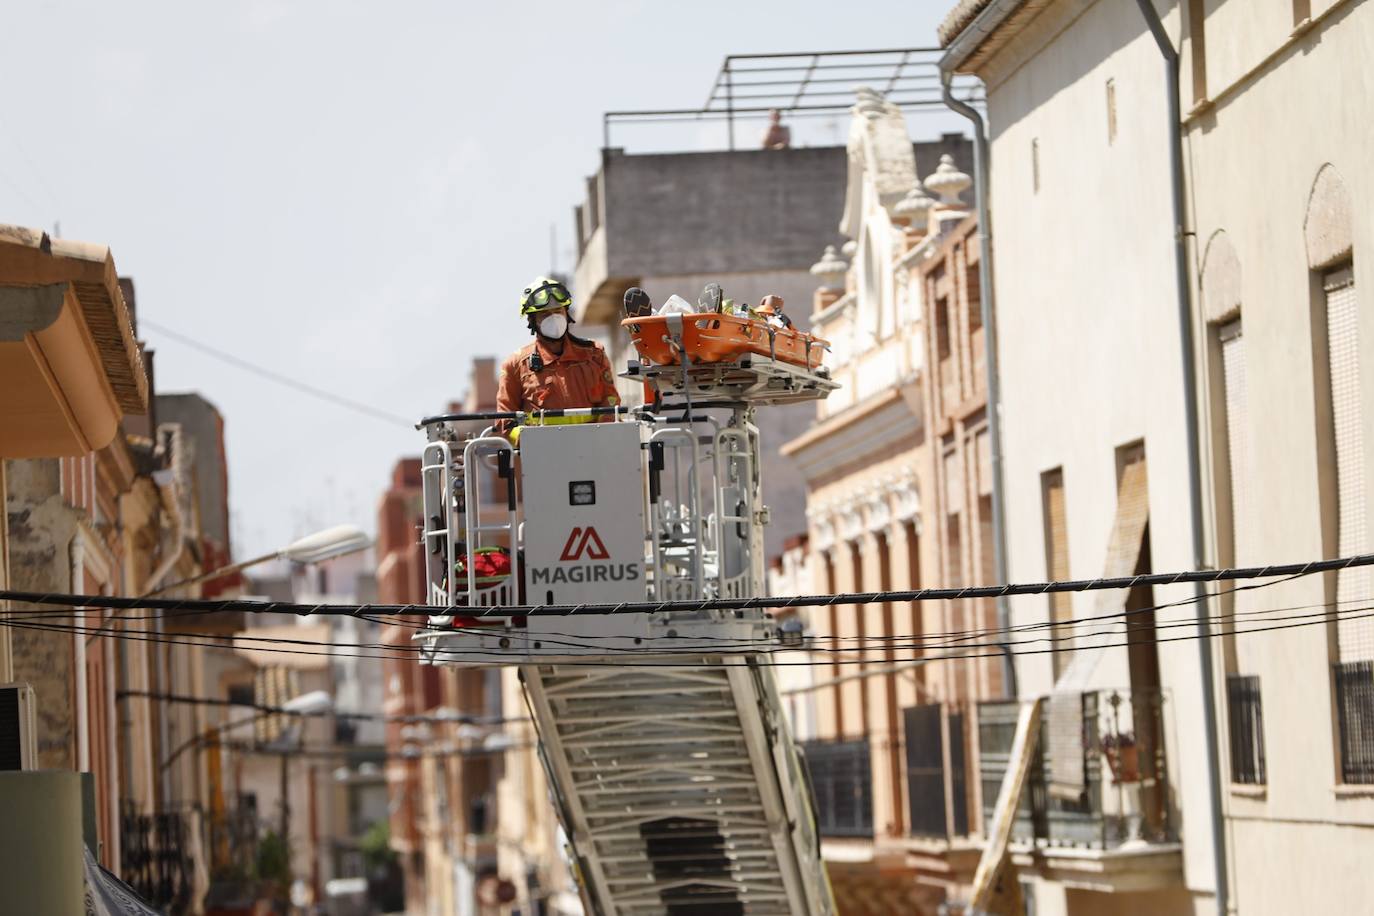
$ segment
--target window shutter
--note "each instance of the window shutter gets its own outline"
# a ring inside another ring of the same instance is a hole
[[[1043,505],[1046,546],[1046,569],[1048,580],[1063,581],[1070,579],[1064,482],[1062,468],[1044,474],[1043,480]],[[1053,670],[1057,677],[1069,663],[1073,639],[1073,628],[1069,625],[1073,615],[1073,598],[1068,592],[1054,592],[1048,595],[1052,631],[1057,641],[1054,647],[1060,650],[1052,656]]]
[[[1366,552],[1368,546],[1363,428],[1364,423],[1359,358],[1358,312],[1352,271],[1348,267],[1328,274],[1324,279],[1326,307],[1329,378],[1334,432],[1338,513],[1338,554],[1348,556]],[[1339,658],[1342,663],[1374,659],[1374,619],[1342,619],[1338,623]],[[1347,614],[1369,598],[1371,577],[1367,567],[1340,570],[1337,575],[1338,612]]]
[[[1059,675],[1048,702],[1046,741],[1048,761],[1047,789],[1056,798],[1076,799],[1086,788],[1086,765],[1083,742],[1084,716],[1084,696],[1092,673],[1107,650],[1110,640],[1090,639],[1091,645],[1076,647],[1070,662]],[[1149,514],[1147,465],[1143,454],[1123,467],[1118,485],[1116,514],[1108,545],[1104,578],[1128,577],[1136,571]],[[1124,588],[1097,592],[1092,617],[1109,617],[1124,612],[1128,592]]]
[[[1240,321],[1236,320],[1220,328],[1220,337],[1226,414],[1226,430],[1230,483],[1233,558],[1237,566],[1254,561],[1252,545],[1248,542],[1253,526],[1248,489],[1250,472],[1248,398],[1244,343]]]

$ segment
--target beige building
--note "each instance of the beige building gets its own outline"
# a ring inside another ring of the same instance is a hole
[[[830,248],[812,270],[824,283],[816,295],[813,331],[833,343],[827,362],[841,388],[820,405],[815,424],[783,448],[807,480],[808,537],[775,560],[774,588],[810,593],[858,592],[978,582],[989,577],[992,549],[990,455],[987,440],[976,224],[959,195],[971,184],[951,155],[912,145],[901,109],[862,89],[851,122],[847,192],[841,225],[852,266]],[[857,913],[933,913],[970,881],[978,853],[980,794],[974,767],[977,700],[1003,697],[1003,664],[997,657],[940,661],[919,643],[923,635],[993,627],[997,618],[990,602],[933,602],[800,611],[818,645],[815,668],[783,669],[782,692],[811,769],[827,863],[841,911]]]
[[[223,455],[222,422],[212,405],[195,395],[153,398],[149,367],[152,356],[138,340],[133,283],[117,276],[112,255],[104,246],[52,238],[40,231],[0,225],[0,534],[0,586],[24,591],[129,596],[164,588],[172,595],[222,594],[235,583],[222,580],[188,588],[170,587],[228,559],[227,486],[221,475],[198,478],[199,456]],[[88,843],[98,860],[155,902],[192,912],[207,889],[220,792],[206,755],[175,753],[223,719],[220,710],[159,702],[148,694],[213,695],[221,659],[202,645],[173,644],[155,633],[170,626],[148,614],[88,611],[55,621],[78,631],[26,625],[0,631],[0,683],[25,682],[35,690],[37,766],[89,774]],[[218,636],[232,632],[242,617],[231,612],[179,620],[176,631]],[[208,429],[193,427],[195,418],[213,418]]]
[[[1187,312],[1194,348],[1185,355],[1178,315],[1170,162],[1171,130],[1164,59],[1138,4],[1087,0],[965,1],[942,28],[946,67],[984,79],[993,166],[990,182],[1004,443],[1009,575],[1012,582],[1192,568],[1189,461],[1200,461],[1206,565],[1256,565],[1367,552],[1371,375],[1362,368],[1372,327],[1357,305],[1364,286],[1359,247],[1374,243],[1369,218],[1371,89],[1362,63],[1374,50],[1374,14],[1364,2],[1279,1],[1164,4],[1162,30],[1180,57]],[[1049,696],[1041,741],[1010,858],[1038,914],[1215,912],[1222,891],[1228,913],[1344,911],[1374,895],[1366,862],[1374,849],[1374,757],[1367,724],[1374,719],[1374,630],[1350,611],[1367,595],[1367,573],[1301,579],[1214,598],[1207,607],[1221,636],[1205,644],[1216,676],[1204,682],[1191,606],[1163,607],[1192,596],[1191,588],[1014,599],[1013,624],[1049,626],[1062,651],[1017,658],[1021,697]],[[1197,369],[1200,447],[1190,456],[1183,360]],[[1010,732],[983,735],[983,781],[996,787]],[[1105,648],[1078,619],[1131,612]],[[1219,756],[1221,825],[1213,817],[1208,751]],[[1295,614],[1313,614],[1289,630],[1243,634]],[[1218,744],[1209,748],[1204,712],[1212,702],[1219,724]]]

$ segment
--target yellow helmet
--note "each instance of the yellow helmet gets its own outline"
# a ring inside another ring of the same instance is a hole
[[[523,291],[520,300],[520,314],[529,315],[549,309],[571,307],[572,297],[566,285],[557,279],[541,276],[532,281]]]

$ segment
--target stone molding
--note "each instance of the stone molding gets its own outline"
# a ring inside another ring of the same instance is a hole
[[[1231,320],[1240,314],[1242,299],[1242,282],[1240,262],[1233,246],[1224,230],[1217,230],[1208,241],[1204,255],[1201,273],[1201,287],[1204,316],[1209,324],[1220,324]]]
[[[1304,232],[1309,268],[1319,270],[1349,258],[1353,250],[1353,212],[1350,195],[1346,183],[1334,166],[1328,163],[1322,166],[1315,177],[1309,197],[1304,224]]]

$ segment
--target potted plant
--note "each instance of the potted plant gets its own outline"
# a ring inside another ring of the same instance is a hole
[[[1118,784],[1140,782],[1139,749],[1133,732],[1117,732],[1104,735],[1101,741],[1101,748],[1111,770],[1114,782]]]

